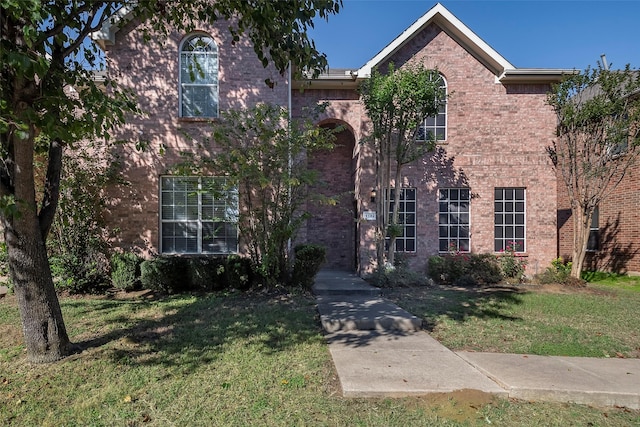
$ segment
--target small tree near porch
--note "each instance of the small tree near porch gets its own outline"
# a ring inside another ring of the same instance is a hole
[[[361,84],[360,91],[365,107],[373,126],[371,140],[375,151],[376,169],[376,187],[381,193],[376,199],[376,248],[378,269],[386,263],[394,266],[395,246],[396,239],[402,231],[402,226],[399,222],[399,209],[391,209],[393,195],[393,206],[398,207],[400,202],[403,166],[422,157],[435,146],[435,136],[430,140],[418,137],[420,126],[427,117],[437,116],[441,103],[445,101],[446,95],[438,71],[419,65],[409,66],[396,70],[391,63],[387,74],[381,74],[378,70],[374,69],[370,78]],[[385,244],[389,238],[385,257]],[[395,187],[396,191],[385,193]]]
[[[570,204],[573,222],[572,277],[579,278],[582,271],[586,254],[591,222],[595,209],[616,187],[623,179],[626,173],[635,163],[640,152],[639,128],[640,120],[640,72],[627,66],[624,70],[608,70],[601,63],[595,68],[567,76],[563,81],[555,86],[548,96],[548,103],[555,111],[557,118],[557,136],[547,150],[558,175],[564,184]]]

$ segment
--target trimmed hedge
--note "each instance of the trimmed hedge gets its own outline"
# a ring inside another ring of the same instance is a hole
[[[499,283],[503,278],[501,269],[497,257],[492,254],[457,254],[453,255],[435,256],[429,258],[428,263],[428,274],[434,281],[440,284],[454,284],[462,286],[468,286],[494,284]]]
[[[129,252],[124,253],[115,253],[111,258],[111,282],[114,287],[127,291],[132,291],[141,288],[140,276],[141,276],[140,266],[144,259],[133,253]]]
[[[295,258],[291,284],[304,287],[309,289],[313,286],[315,278],[326,258],[326,248],[322,246],[313,244],[303,244],[295,246],[294,250]]]
[[[144,287],[152,290],[167,293],[178,293],[188,291],[190,287],[190,281],[188,276],[189,264],[189,258],[160,256],[146,261],[140,265],[141,275],[141,282]]]

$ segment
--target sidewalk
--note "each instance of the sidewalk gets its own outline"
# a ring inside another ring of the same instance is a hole
[[[466,389],[475,390],[500,396],[535,401],[571,402],[596,406],[621,406],[640,410],[640,359],[606,359],[464,352],[452,352],[419,328],[421,320],[380,297],[379,290],[353,274],[336,271],[321,271],[318,275],[314,287],[322,324],[328,334],[327,339],[345,397],[397,397],[448,392]]]

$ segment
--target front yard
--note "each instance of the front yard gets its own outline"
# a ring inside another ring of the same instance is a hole
[[[319,325],[314,298],[308,295],[273,292],[227,293],[162,297],[141,293],[120,297],[63,297],[61,303],[72,340],[84,346],[85,351],[54,364],[38,366],[26,365],[16,302],[12,294],[0,300],[0,425],[77,426],[167,426],[215,425],[236,426],[258,425],[385,426],[487,426],[547,426],[552,425],[631,426],[640,424],[640,412],[617,408],[598,409],[574,405],[498,400],[485,395],[462,393],[406,399],[344,399]],[[561,344],[543,345],[561,336],[565,327],[580,352],[588,350],[600,356],[633,355],[633,343],[638,343],[637,315],[640,304],[640,291],[597,287],[593,292],[567,294],[455,290],[442,288],[402,289],[388,295],[431,322],[432,333],[451,347],[477,350],[562,352]]]

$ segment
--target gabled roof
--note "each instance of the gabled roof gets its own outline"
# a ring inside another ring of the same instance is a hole
[[[91,38],[97,42],[104,51],[107,44],[112,45],[115,43],[115,33],[119,30],[121,25],[129,20],[133,15],[133,4],[125,4],[119,9],[108,19],[104,22],[99,30],[91,34]]]
[[[472,31],[441,4],[439,2],[416,21],[358,70],[358,76],[366,78],[370,76],[372,69],[381,64],[404,46],[427,26],[433,23],[437,25],[458,43],[466,49],[498,77],[502,76],[505,71],[516,68]]]

